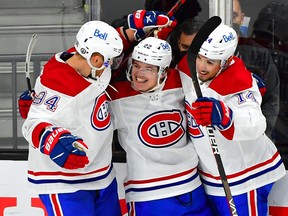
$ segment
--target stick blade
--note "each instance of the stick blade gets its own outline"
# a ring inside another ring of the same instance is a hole
[[[201,27],[197,33],[190,46],[188,52],[192,53],[197,54],[202,45],[206,40],[211,33],[221,24],[222,20],[219,16],[213,16],[204,23]]]

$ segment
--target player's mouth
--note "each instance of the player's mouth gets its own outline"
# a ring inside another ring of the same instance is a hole
[[[147,79],[141,78],[136,76],[135,79],[138,83],[143,83],[147,82]]]

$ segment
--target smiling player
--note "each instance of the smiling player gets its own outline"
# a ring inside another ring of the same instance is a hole
[[[114,86],[118,92],[108,88],[108,92],[112,99],[111,106],[113,119],[118,132],[118,138],[121,145],[127,154],[127,160],[128,172],[124,184],[128,206],[129,214],[141,216],[152,215],[166,216],[185,215],[211,215],[211,211],[197,171],[198,158],[191,142],[188,141],[186,133],[187,123],[185,116],[184,95],[178,70],[168,68],[172,60],[171,47],[166,41],[152,37],[148,37],[139,43],[134,49],[132,56],[132,62],[127,71],[127,81],[115,83]]]

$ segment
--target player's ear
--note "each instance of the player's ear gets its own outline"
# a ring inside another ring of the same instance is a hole
[[[93,66],[97,67],[101,67],[103,65],[104,61],[104,60],[103,56],[99,53],[93,53],[93,55],[92,55],[90,60]]]

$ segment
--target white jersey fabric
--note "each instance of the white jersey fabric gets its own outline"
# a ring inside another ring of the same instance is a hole
[[[108,111],[108,104],[106,98],[105,90],[109,82],[111,76],[110,69],[106,69],[103,74],[104,78],[97,81],[93,79],[83,77],[78,72],[63,61],[60,57],[61,52],[50,59],[45,66],[41,74],[37,79],[35,86],[36,97],[30,109],[28,117],[24,123],[22,130],[24,136],[29,143],[28,178],[30,188],[40,194],[63,193],[74,192],[78,190],[93,190],[106,188],[112,181],[115,177],[115,171],[111,164],[112,156],[112,151],[111,147],[113,135],[113,130],[111,121],[111,117]],[[38,147],[40,130],[45,130],[40,126],[47,123],[60,127],[64,127],[74,135],[80,137],[88,147],[87,155],[89,159],[89,163],[85,168],[70,170],[62,168],[52,161],[49,156],[41,153]]]
[[[231,65],[212,80],[203,83],[199,80],[201,90],[204,97],[212,97],[223,102],[233,110],[233,123],[231,127],[224,131],[214,130],[216,140],[231,190],[232,195],[242,194],[252,190],[276,181],[285,175],[285,169],[280,156],[274,144],[264,133],[266,126],[265,118],[262,113],[260,106],[262,98],[257,86],[256,82],[252,77],[251,73],[247,71],[242,61],[235,56]],[[181,77],[185,91],[186,108],[187,112],[190,136],[193,142],[199,158],[199,169],[207,194],[219,196],[225,196],[221,180],[208,136],[206,128],[196,124],[195,120],[189,112],[191,105],[197,98],[186,59],[184,57],[177,67],[182,72]]]
[[[186,131],[187,125],[184,103],[184,95],[182,89],[179,73],[177,70],[171,70],[169,74],[164,86],[152,92],[142,93],[133,89],[130,82],[126,81],[112,84],[119,91],[117,92],[109,88],[108,93],[112,100],[110,104],[112,112],[113,122],[118,130],[118,136],[120,144],[126,152],[128,171],[124,183],[126,195],[126,202],[147,201],[176,196],[182,194],[189,192],[198,187],[201,183],[197,170],[198,160],[195,150],[192,144],[188,140]]]

